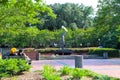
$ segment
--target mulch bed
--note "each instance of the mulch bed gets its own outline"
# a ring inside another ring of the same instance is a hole
[[[41,74],[40,76],[40,72],[36,71],[37,72],[25,72],[19,75],[13,77],[7,78],[3,78],[0,80],[45,80]],[[71,77],[68,75],[64,76],[62,76],[61,79],[63,80],[67,80]],[[85,77],[80,80],[94,80],[93,79],[89,77]],[[74,80],[78,80],[80,79],[72,79]]]
[[[42,76],[41,76],[39,72],[24,72],[24,73],[17,76],[12,77],[8,78],[3,78],[0,80],[44,80]]]

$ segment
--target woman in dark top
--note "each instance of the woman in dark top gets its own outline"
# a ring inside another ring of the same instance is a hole
[[[23,50],[21,48],[18,52],[18,56],[24,56]]]

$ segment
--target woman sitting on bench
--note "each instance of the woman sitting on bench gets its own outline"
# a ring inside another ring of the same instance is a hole
[[[30,65],[31,63],[31,59],[24,53],[22,49],[19,50],[17,55],[20,56],[26,57],[25,58],[25,59]]]
[[[17,49],[15,48],[11,48],[10,52],[10,56],[16,56],[17,54]]]

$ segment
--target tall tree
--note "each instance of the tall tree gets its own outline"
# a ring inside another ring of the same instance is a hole
[[[33,26],[35,24],[41,24],[43,19],[39,16],[42,16],[43,13],[46,13],[44,14],[53,18],[57,17],[56,16],[53,12],[51,8],[45,4],[42,0],[0,0],[0,31],[1,29],[0,34],[0,45],[10,44],[8,45],[13,46],[15,45],[11,45],[16,43],[15,40],[21,37],[17,37],[18,32],[20,31],[25,32],[25,27],[28,26]],[[23,42],[21,42],[21,44],[23,43],[23,47],[25,41]],[[29,31],[34,31],[32,30],[31,30]],[[32,45],[32,42],[31,43]]]
[[[99,0],[98,9],[96,20],[97,21],[97,25],[105,26],[109,26],[108,25],[112,28],[113,27],[117,27],[115,26],[120,25],[120,9],[119,11],[120,7],[120,0]]]
[[[58,29],[60,29],[62,25],[69,27],[71,27],[71,24],[74,23],[75,23],[78,28],[82,28],[84,27],[86,28],[92,25],[90,24],[92,20],[90,17],[91,13],[92,15],[93,9],[93,8],[89,6],[85,6],[81,4],[82,5],[71,3],[67,3],[63,4],[55,3],[57,4],[50,5],[54,12],[57,16],[56,20],[54,20],[50,18],[48,18],[48,19],[45,23],[43,28],[47,28],[51,30]]]
[[[117,30],[120,24],[120,9],[119,11],[120,7],[120,0],[99,0],[98,9],[97,15],[95,19],[96,23],[95,25],[97,28],[98,34],[100,31],[98,29],[103,30],[99,37],[102,39],[102,42],[105,47],[116,47],[116,44],[118,44],[118,32],[116,32],[116,28]]]
[[[33,0],[35,1],[31,0],[4,0],[0,1],[0,17],[1,15],[0,20],[0,27],[8,27],[17,26],[22,27],[26,26],[25,22],[26,23],[32,24],[41,23],[41,19],[38,17],[36,16],[41,16],[40,12],[43,13],[47,13],[47,15],[54,17],[55,17],[55,16],[52,11],[52,9],[48,7],[45,3],[42,2],[42,0]]]

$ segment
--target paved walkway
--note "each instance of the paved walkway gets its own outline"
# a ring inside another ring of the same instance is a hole
[[[83,68],[91,70],[98,73],[108,75],[113,77],[117,77],[120,78],[120,59],[84,59],[83,62]],[[64,66],[67,65],[73,68],[75,67],[75,61],[71,59],[72,60],[46,60],[32,61],[32,66],[31,71],[38,70],[42,69],[43,66],[47,64],[48,64],[58,69],[59,69]]]

